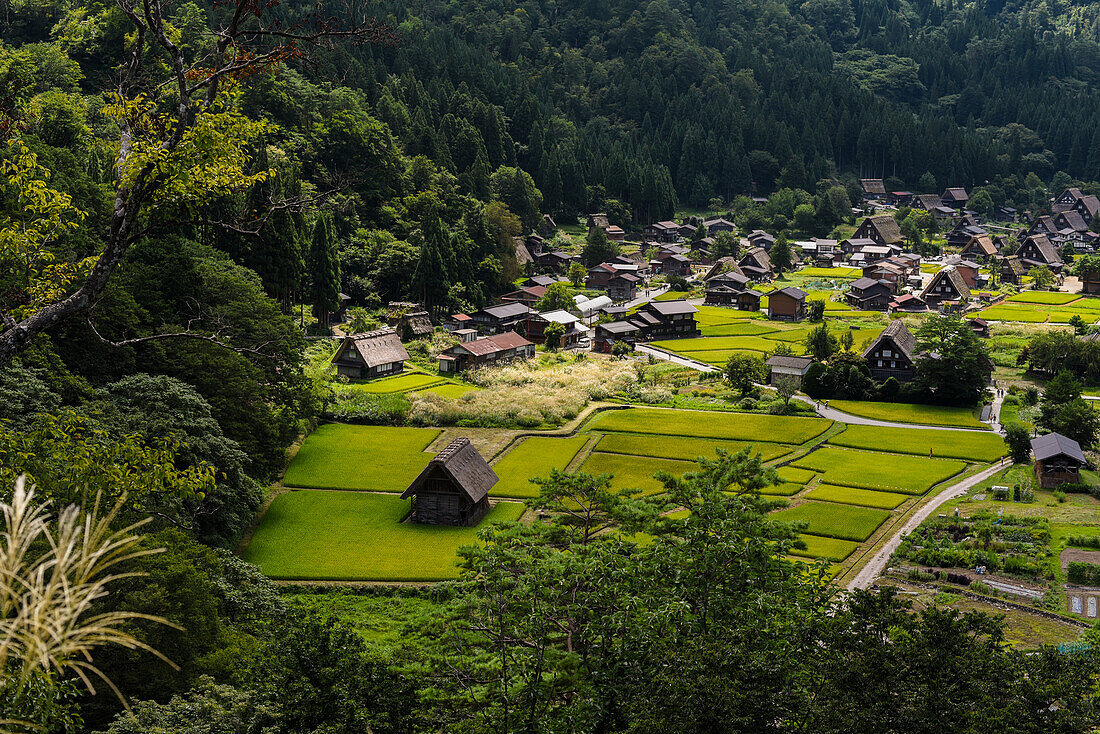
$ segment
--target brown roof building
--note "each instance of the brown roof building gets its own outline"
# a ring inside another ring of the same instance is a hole
[[[490,510],[488,491],[500,480],[467,437],[455,439],[433,458],[402,495],[402,499],[412,498],[412,522],[423,524],[473,527],[477,525]]]
[[[921,299],[931,308],[941,307],[945,302],[956,302],[960,304],[969,300],[971,296],[970,290],[961,274],[951,265],[935,274],[929,284],[921,294]]]
[[[1080,468],[1087,462],[1078,442],[1057,433],[1050,433],[1031,440],[1031,446],[1035,461],[1034,470],[1042,488],[1047,489],[1054,489],[1063,483],[1080,483]]]
[[[355,378],[368,379],[401,373],[404,363],[409,360],[409,355],[402,344],[398,335],[393,329],[387,328],[345,337],[333,358],[331,363],[336,366],[339,375]]]
[[[509,331],[503,333],[463,342],[444,350],[439,357],[439,372],[444,373],[458,373],[475,366],[480,366],[527,358],[534,356],[534,346],[531,342],[514,332]]]
[[[891,322],[875,341],[868,345],[862,355],[866,361],[873,377],[880,382],[892,377],[899,381],[911,381],[916,375],[916,338],[899,318]]]
[[[901,244],[904,240],[899,224],[892,215],[876,215],[865,219],[858,227],[853,235],[852,240],[865,239],[873,240],[875,244],[879,246]]]

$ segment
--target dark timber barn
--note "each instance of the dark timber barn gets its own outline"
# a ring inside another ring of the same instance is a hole
[[[499,479],[467,437],[462,437],[452,441],[433,459],[402,495],[402,499],[413,497],[412,521],[422,524],[466,526],[476,526],[489,511],[488,491]]]

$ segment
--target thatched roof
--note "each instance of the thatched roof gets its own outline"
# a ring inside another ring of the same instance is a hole
[[[433,458],[401,496],[404,499],[414,496],[427,478],[436,470],[441,468],[466,495],[473,502],[479,502],[499,480],[499,478],[466,436],[455,439]]]
[[[344,343],[333,359],[334,362],[352,347],[358,353],[364,365],[369,368],[373,368],[383,364],[408,361],[409,355],[401,343],[399,336],[394,330],[387,328],[346,337]]]
[[[862,356],[866,358],[869,354],[873,353],[882,341],[888,339],[911,361],[913,361],[916,344],[916,338],[908,329],[903,321],[899,319],[891,322],[888,326],[864,351]]]

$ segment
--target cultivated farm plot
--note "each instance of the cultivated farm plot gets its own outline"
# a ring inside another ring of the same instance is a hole
[[[1039,310],[1035,307],[1022,304],[1017,305],[997,305],[982,311],[977,315],[988,321],[1011,321],[1031,323],[1045,323],[1049,315],[1048,312]]]
[[[716,449],[724,447],[730,454],[735,453],[751,445],[753,454],[760,454],[763,461],[769,461],[789,453],[792,449],[788,446],[763,442],[755,443],[731,441],[722,441],[674,436],[664,436],[636,434],[609,433],[602,437],[596,447],[599,452],[693,461],[701,456],[710,459],[716,458]]]
[[[900,454],[888,454],[828,447],[822,447],[798,459],[792,465],[823,473],[822,481],[831,484],[868,489],[879,489],[917,495],[925,493],[933,486],[962,472],[967,467],[964,461],[920,457]]]
[[[443,383],[417,392],[436,394],[449,399],[456,399],[469,392],[479,389],[476,386],[453,383]]]
[[[759,351],[744,349],[729,349],[727,350],[713,350],[682,353],[682,356],[717,367],[724,367],[727,363],[730,357],[736,354],[746,354],[759,357],[763,357],[763,352]]]
[[[854,415],[871,419],[891,422],[973,428],[987,430],[991,430],[990,426],[978,420],[971,409],[967,408],[901,403],[841,400],[829,400],[829,407]]]
[[[600,431],[639,433],[746,441],[763,441],[788,444],[802,444],[826,431],[833,423],[827,419],[685,410],[677,410],[645,408],[628,409],[602,412],[589,426],[589,430]]]
[[[491,467],[501,480],[489,491],[491,496],[518,498],[533,497],[539,495],[539,487],[528,480],[537,477],[548,477],[552,469],[564,470],[589,439],[586,435],[568,438],[542,437],[529,437],[520,442]]]
[[[776,328],[769,326],[768,322],[750,321],[701,327],[699,332],[705,337],[752,336],[757,336],[777,332]]]
[[[1063,305],[1068,304],[1081,298],[1080,294],[1045,291],[1025,291],[1011,296],[1005,300],[1015,303],[1026,303],[1052,305]]]
[[[890,510],[895,509],[907,500],[912,499],[910,495],[850,487],[826,484],[821,484],[806,495],[809,499],[821,501],[855,505]]]
[[[727,336],[725,337],[710,337],[666,340],[651,342],[654,346],[689,355],[698,352],[725,350],[745,350],[761,352],[773,352],[777,343],[771,339],[755,336]],[[802,344],[792,344],[793,351],[801,353]]]
[[[633,489],[640,489],[646,494],[654,494],[664,491],[664,485],[652,476],[659,471],[666,471],[675,476],[679,476],[698,469],[698,465],[693,462],[650,457],[644,457],[594,452],[589,455],[579,470],[595,476],[606,473],[614,475],[611,485],[614,490]]]
[[[866,541],[890,515],[888,511],[848,505],[807,501],[797,506],[779,511],[771,515],[772,519],[789,522],[796,521],[807,522],[805,532],[814,535],[853,541]]]
[[[790,555],[814,558],[820,558],[837,562],[842,562],[859,547],[859,543],[851,541],[812,535],[803,534],[799,537],[806,544],[806,549],[794,549],[790,550]]]
[[[929,456],[930,452],[935,456],[982,462],[996,461],[1006,454],[1006,447],[1002,438],[992,432],[962,431],[950,431],[870,426],[851,424],[841,433],[829,439],[829,444],[854,448]]]
[[[773,485],[767,486],[760,490],[761,494],[766,495],[783,496],[788,497],[796,494],[804,489],[804,485],[799,483],[793,483],[785,482],[778,485]]]
[[[355,387],[365,392],[387,394],[412,391],[446,383],[446,380],[434,375],[419,373],[410,373],[364,383],[356,383]]]
[[[702,327],[741,322],[746,319],[760,318],[758,312],[744,311],[723,307],[700,305],[694,319],[698,326]]]
[[[797,274],[809,277],[813,277],[831,279],[856,279],[862,276],[862,271],[858,268],[847,268],[839,267],[835,268],[813,267],[808,267],[797,270]]]
[[[410,511],[410,501],[394,496],[374,493],[300,490],[279,495],[269,507],[244,555],[245,560],[258,565],[266,576],[281,579],[391,581],[438,581],[457,578],[459,570],[456,564],[458,547],[476,543],[478,528],[419,525],[401,521]],[[496,505],[481,524],[516,520],[523,514],[522,503],[504,502]]]
[[[403,492],[433,457],[424,450],[441,434],[439,429],[385,427],[338,424],[326,424],[319,427],[308,436],[286,472],[283,483],[287,486],[323,489],[365,490]]]
[[[805,484],[811,481],[817,474],[813,471],[789,465],[777,468],[777,472],[781,480],[790,483]]]

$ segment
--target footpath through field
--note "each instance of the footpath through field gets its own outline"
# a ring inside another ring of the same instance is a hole
[[[891,537],[847,585],[847,590],[863,589],[868,588],[881,574],[893,553],[901,542],[903,537],[914,530],[941,505],[949,500],[959,496],[977,484],[991,477],[1003,469],[1005,465],[998,463],[947,488],[931,498],[911,516],[904,526]]]

